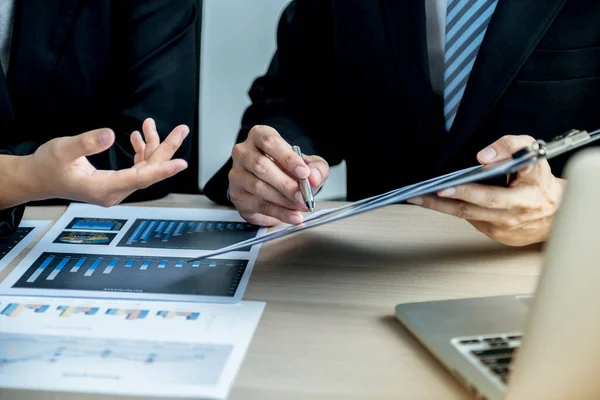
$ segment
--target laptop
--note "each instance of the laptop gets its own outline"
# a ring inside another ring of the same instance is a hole
[[[478,399],[543,400],[580,400],[600,399],[600,149],[585,149],[574,155],[567,164],[566,173],[568,185],[554,220],[550,238],[546,244],[544,261],[535,292],[531,294],[398,304],[395,309],[396,318]]]

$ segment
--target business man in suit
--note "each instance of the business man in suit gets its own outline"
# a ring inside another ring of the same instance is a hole
[[[207,195],[219,203],[235,205],[246,220],[268,226],[280,222],[299,223],[306,208],[298,199],[298,178],[308,178],[316,190],[327,180],[329,165],[347,161],[347,194],[349,201],[367,197],[479,162],[484,164],[510,157],[511,152],[538,139],[550,139],[572,128],[593,130],[600,127],[600,23],[600,2],[555,0],[524,1],[514,0],[295,0],[284,11],[278,28],[277,51],[266,74],[255,81],[250,91],[251,103],[244,116],[238,139],[231,158],[204,188]],[[464,218],[485,234],[508,245],[525,245],[545,240],[565,183],[561,177],[566,156],[520,172],[517,180],[508,187],[468,185],[420,199],[411,202]],[[308,156],[301,160],[289,147],[297,143]]]
[[[111,0],[97,1],[75,0],[3,0],[0,6],[0,59],[2,66],[0,77],[0,154],[7,156],[28,156],[38,166],[57,166],[65,169],[75,161],[82,170],[56,178],[57,185],[43,190],[44,196],[35,195],[7,201],[5,206],[12,206],[24,199],[57,197],[103,204],[112,204],[124,200],[141,200],[163,196],[173,189],[173,179],[160,180],[173,175],[185,168],[185,161],[169,162],[171,155],[186,160],[190,152],[190,141],[185,139],[193,125],[197,88],[197,47],[195,29],[197,17],[196,0]],[[22,206],[2,212],[3,226],[14,229],[22,213]],[[149,159],[153,164],[138,181],[118,181],[129,169],[138,175]],[[75,137],[82,132],[92,132],[71,141],[63,139],[41,148],[42,144],[57,138]],[[51,183],[48,171],[23,168],[31,173],[47,177],[45,184]],[[77,181],[86,173],[93,175],[95,180]],[[4,157],[3,161],[12,162],[19,159]],[[131,195],[136,190],[147,186],[149,182],[154,184]],[[65,148],[76,153],[67,154]]]

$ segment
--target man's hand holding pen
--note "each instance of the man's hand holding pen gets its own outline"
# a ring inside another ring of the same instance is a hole
[[[316,156],[299,155],[279,134],[276,130],[268,126],[254,126],[245,141],[234,146],[232,153],[233,166],[229,174],[229,193],[231,200],[244,219],[253,224],[265,226],[272,226],[281,222],[299,225],[303,220],[302,212],[309,211],[301,191],[299,180],[308,179],[313,193],[317,193],[329,176],[329,165],[323,158]]]

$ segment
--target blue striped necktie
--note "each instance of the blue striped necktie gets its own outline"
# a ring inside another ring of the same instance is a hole
[[[490,20],[495,10],[498,0],[448,0],[446,24],[445,65],[444,78],[444,113],[447,131],[450,131],[456,116],[480,47],[482,43]]]

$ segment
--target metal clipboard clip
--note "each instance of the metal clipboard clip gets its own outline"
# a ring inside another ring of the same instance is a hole
[[[551,142],[547,143],[542,140],[536,141],[532,146],[532,150],[536,151],[539,157],[548,158],[552,158],[593,141],[590,135],[586,130],[579,130],[573,129],[555,138]]]
[[[529,146],[515,152],[512,156],[513,160],[523,160],[523,162],[510,171],[507,177],[509,183],[515,179],[517,171],[526,166],[534,163],[542,159],[550,159],[592,142],[600,138],[599,131],[596,131],[591,134],[584,130],[571,129],[563,134],[558,136],[547,142],[543,140],[537,140]]]
[[[530,145],[512,154],[512,158],[516,160],[528,156],[533,156],[536,160],[546,158],[552,158],[595,140],[597,138],[592,138],[588,132],[584,130],[580,130],[572,129],[562,135],[556,137],[549,142],[542,140],[537,140]]]
[[[515,160],[525,157],[529,157],[533,156],[536,160],[545,158],[548,159],[552,158],[592,142],[600,138],[596,135],[592,136],[587,131],[572,129],[562,135],[556,137],[549,142],[542,140],[537,140],[531,144],[531,145],[513,153],[512,158]]]

